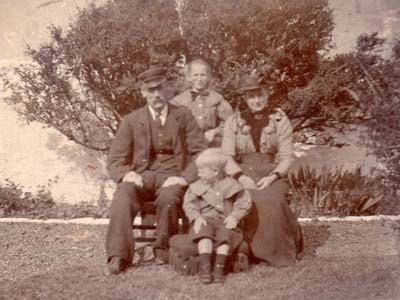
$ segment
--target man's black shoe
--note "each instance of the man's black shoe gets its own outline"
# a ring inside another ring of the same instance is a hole
[[[154,249],[155,260],[155,264],[160,265],[167,264],[168,262],[168,250],[164,249],[156,248],[158,249]]]
[[[126,269],[127,265],[125,261],[120,257],[116,256],[112,256],[107,264],[107,267],[105,271],[105,274],[108,275],[116,275],[122,272]]]

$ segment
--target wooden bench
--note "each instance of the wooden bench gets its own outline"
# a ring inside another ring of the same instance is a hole
[[[155,242],[155,234],[154,234],[156,227],[155,221],[156,207],[153,202],[144,202],[142,206],[141,210],[139,214],[135,219],[133,225],[133,229],[138,233],[135,237],[135,241],[140,242]],[[178,233],[187,233],[189,226],[188,221],[182,209],[178,209],[178,223],[179,227],[178,229]]]

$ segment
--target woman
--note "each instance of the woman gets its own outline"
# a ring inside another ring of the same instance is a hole
[[[302,243],[301,230],[298,224],[297,219],[287,202],[286,197],[289,187],[288,182],[285,178],[294,158],[293,154],[292,127],[286,114],[280,109],[273,110],[268,106],[269,90],[266,85],[261,84],[258,74],[245,75],[241,80],[239,90],[245,102],[246,109],[236,113],[227,119],[224,129],[222,148],[234,158],[240,165],[245,175],[253,179],[246,187],[250,189],[254,205],[244,224],[244,230],[247,234],[252,254],[257,259],[276,266],[283,266],[293,264],[296,260],[296,256],[302,249]]]

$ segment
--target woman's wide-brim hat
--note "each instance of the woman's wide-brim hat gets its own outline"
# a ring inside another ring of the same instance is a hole
[[[239,81],[239,85],[237,89],[237,91],[241,93],[242,92],[263,88],[269,86],[265,83],[261,81],[263,81],[263,79],[259,74],[255,73],[253,74],[247,74],[241,77]]]

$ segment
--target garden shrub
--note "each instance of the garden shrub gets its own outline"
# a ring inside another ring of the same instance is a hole
[[[330,70],[337,70],[326,79],[331,82],[337,91],[344,90],[348,98],[354,98],[356,105],[346,104],[352,107],[352,112],[348,111],[354,119],[359,119],[358,123],[363,125],[363,142],[368,148],[379,160],[383,167],[381,173],[386,190],[382,206],[382,212],[388,214],[400,214],[400,205],[399,201],[400,193],[400,124],[399,120],[400,110],[400,58],[399,53],[400,41],[395,42],[391,56],[385,58],[381,55],[385,40],[379,37],[377,33],[361,35],[358,39],[356,50],[350,53],[338,55],[324,62],[330,65]],[[342,106],[346,105],[342,98]],[[341,123],[345,124],[342,119]]]
[[[291,205],[300,217],[327,215],[336,215],[340,216],[353,215],[369,215],[381,212],[386,192],[384,188],[380,177],[370,177],[362,175],[360,166],[353,171],[342,169],[333,169],[324,168],[319,172],[309,167],[301,167],[295,172],[289,174],[290,189],[289,194]],[[22,186],[16,184],[8,179],[5,184],[0,185],[0,217],[25,217],[45,219],[54,218],[61,218],[65,219],[89,217],[98,218],[108,218],[108,202],[103,199],[96,204],[85,202],[73,204],[54,202],[49,193],[43,186],[36,195],[22,191]]]
[[[7,216],[12,216],[16,215],[20,217],[30,215],[33,210],[38,217],[44,216],[50,209],[54,207],[55,203],[51,197],[50,193],[46,191],[45,187],[43,186],[40,187],[36,195],[34,195],[30,192],[23,192],[23,186],[19,185],[8,179],[6,179],[4,183],[0,185],[0,217]]]
[[[270,104],[281,106],[290,116],[296,132],[308,128],[323,131],[329,126],[345,131],[349,124],[363,124],[367,128],[365,141],[386,167],[384,178],[388,191],[383,202],[383,211],[387,213],[400,213],[398,199],[400,192],[399,134],[400,92],[399,42],[394,46],[392,58],[382,58],[379,51],[385,41],[376,34],[360,36],[356,51],[331,57],[325,55],[331,46],[333,24],[332,13],[327,0],[292,1],[288,0],[183,0],[178,2],[174,0],[115,0],[97,8],[93,5],[80,11],[76,19],[66,31],[54,26],[50,31],[50,42],[36,49],[28,48],[27,53],[33,63],[23,65],[15,70],[19,80],[11,82],[7,76],[3,78],[12,95],[5,100],[29,121],[35,120],[52,127],[79,144],[100,151],[107,151],[122,116],[144,104],[137,86],[137,76],[150,65],[168,66],[172,95],[181,91],[185,86],[183,64],[194,57],[201,57],[209,61],[214,72],[215,88],[240,109],[239,97],[234,91],[241,73],[258,72],[275,87]]]
[[[319,171],[308,166],[301,166],[296,172],[290,173],[288,177],[290,185],[290,194],[291,203],[297,213],[303,216],[328,215],[348,216],[349,215],[369,215],[379,213],[385,194],[385,190],[380,178],[363,175],[360,166],[353,170],[349,170],[344,168],[331,169],[324,167]]]
[[[97,7],[93,5],[81,10],[77,19],[66,32],[57,27],[50,27],[50,42],[37,49],[28,48],[27,53],[34,63],[17,67],[16,72],[20,79],[18,82],[8,82],[8,86],[15,92],[8,100],[28,121],[35,120],[52,127],[77,143],[95,150],[104,151],[108,149],[110,139],[115,133],[122,116],[143,104],[136,85],[137,75],[145,70],[150,64],[155,63],[171,66],[179,52],[180,37],[175,8],[175,0],[153,0],[150,6],[148,1],[117,0],[108,2],[105,6]]]
[[[43,219],[56,218],[62,218],[66,219],[75,218],[91,217],[95,218],[108,217],[108,203],[102,199],[98,201],[97,205],[86,202],[82,202],[78,204],[71,205],[73,204],[55,202],[52,198],[50,193],[45,186],[39,186],[37,193],[25,192],[23,191],[24,187],[15,183],[7,178],[4,183],[0,184],[0,217],[22,217]]]
[[[137,87],[137,76],[150,65],[162,65],[169,68],[169,77],[171,81],[171,96],[184,88],[184,70],[179,66],[195,57],[201,57],[209,61],[214,71],[215,87],[236,107],[238,96],[234,93],[239,74],[255,71],[274,84],[274,92],[271,96],[271,104],[282,106],[289,114],[297,130],[308,127],[335,126],[341,122],[332,123],[345,110],[349,110],[349,102],[344,106],[333,97],[326,96],[324,103],[315,97],[294,97],[296,89],[304,90],[320,72],[321,60],[331,45],[333,23],[331,11],[326,0],[289,1],[285,0],[257,0],[231,1],[215,0],[181,1],[178,8],[175,0],[155,0],[150,2],[142,0],[114,0],[101,7],[90,6],[80,11],[76,19],[66,31],[52,26],[50,42],[36,49],[28,48],[27,53],[34,63],[21,66],[15,70],[21,80],[7,83],[13,94],[8,100],[26,119],[38,121],[54,128],[79,144],[100,151],[106,151],[123,115],[144,104]],[[324,80],[319,80],[311,95],[318,95],[323,88],[319,86]]]

